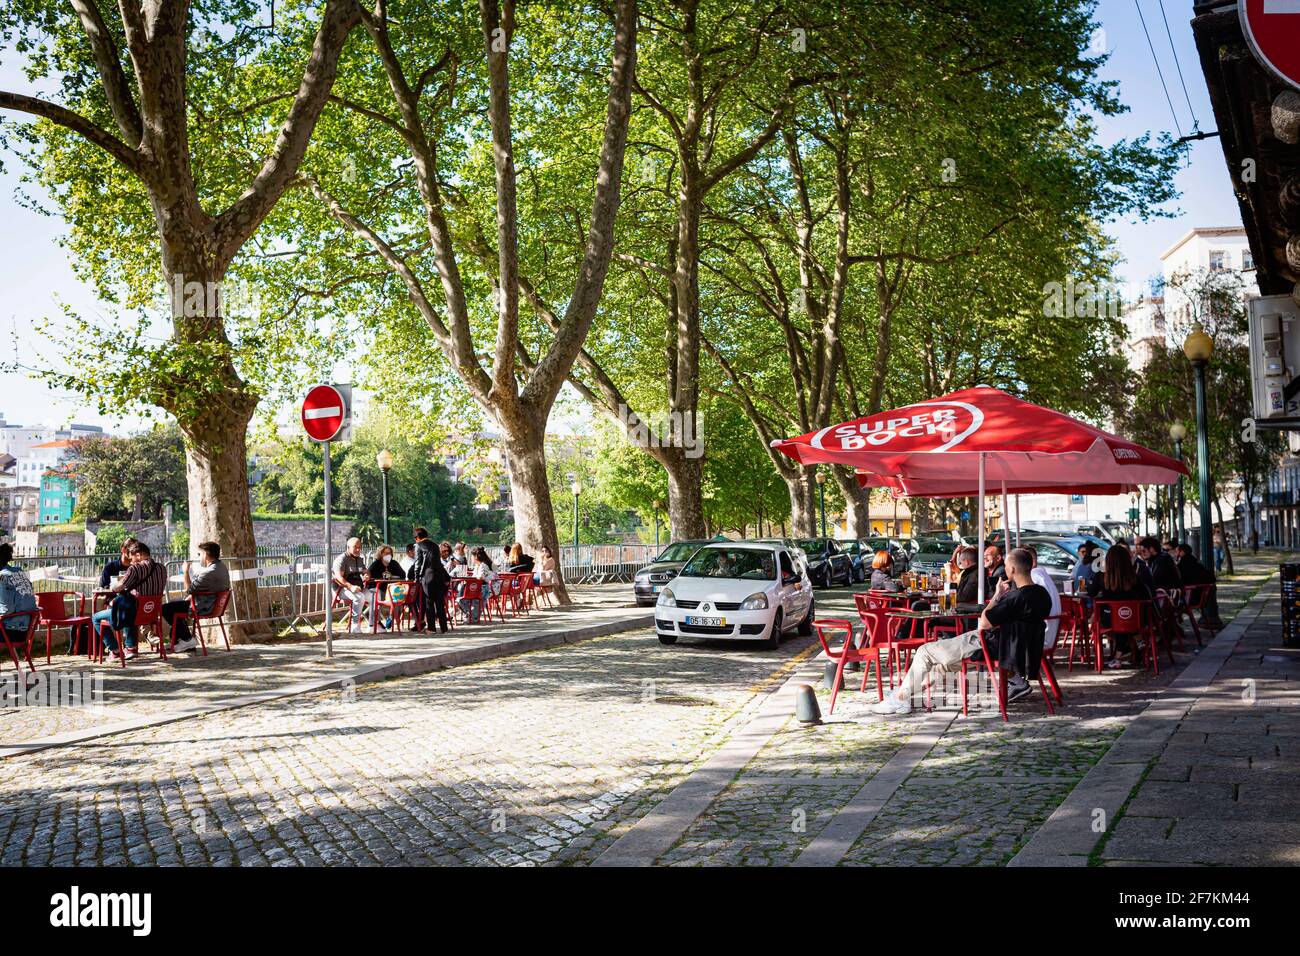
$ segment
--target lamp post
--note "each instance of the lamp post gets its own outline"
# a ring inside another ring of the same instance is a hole
[[[816,481],[819,490],[820,506],[820,514],[821,536],[826,538],[826,523],[825,506],[824,487],[826,479],[824,472],[818,471],[816,474]]]
[[[1176,521],[1175,536],[1179,542],[1185,542],[1185,514],[1182,479],[1180,474],[1177,482],[1175,510]],[[1169,433],[1173,442],[1174,456],[1178,461],[1182,462],[1182,442],[1188,432],[1180,420],[1170,424]]]
[[[579,540],[579,519],[578,515],[579,499],[581,491],[581,483],[574,477],[571,486],[574,503],[573,540],[575,551],[575,564],[577,559]]]
[[[383,533],[382,544],[389,543],[388,491],[388,474],[393,464],[393,455],[385,449],[380,451],[376,457],[377,465],[381,471],[382,487],[382,529]]]
[[[655,519],[655,545],[657,554],[660,547],[660,513],[663,508],[663,501],[660,499],[656,499],[651,503],[653,504]]]
[[[1200,547],[1202,563],[1208,568],[1213,567],[1213,558],[1210,503],[1211,487],[1209,468],[1208,419],[1205,380],[1205,370],[1213,352],[1213,341],[1205,332],[1200,322],[1196,322],[1184,343],[1184,353],[1193,366],[1195,382],[1198,478],[1199,486]]]

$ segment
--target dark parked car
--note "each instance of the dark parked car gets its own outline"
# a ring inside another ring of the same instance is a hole
[[[671,543],[656,557],[654,561],[638,570],[634,577],[634,592],[637,606],[652,606],[656,604],[660,592],[665,584],[674,578],[681,569],[700,547],[711,542],[708,540],[697,540]]]
[[[797,539],[797,544],[807,558],[809,575],[814,587],[832,587],[838,583],[847,585],[853,582],[853,569],[851,556],[841,549],[838,542],[829,538]]]
[[[867,539],[856,539],[842,540],[838,542],[843,550],[850,555],[853,565],[853,581],[863,582],[869,579],[875,553],[881,550],[887,550],[893,558],[893,575],[897,576],[908,569],[909,555],[897,542],[883,537],[875,537]]]
[[[917,539],[916,548],[910,558],[910,571],[931,574],[939,572],[951,559],[958,542],[950,538],[930,537]]]

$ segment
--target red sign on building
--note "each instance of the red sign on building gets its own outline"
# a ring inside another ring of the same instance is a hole
[[[1300,90],[1300,0],[1240,0],[1239,9],[1243,33],[1257,60],[1281,80]]]

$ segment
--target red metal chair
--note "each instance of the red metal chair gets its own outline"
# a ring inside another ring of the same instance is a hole
[[[47,665],[51,663],[52,631],[56,628],[65,627],[69,628],[68,645],[68,653],[74,653],[74,641],[79,646],[81,634],[90,634],[90,616],[85,613],[86,595],[77,592],[65,591],[36,592],[35,596],[40,613],[40,624],[45,630],[47,658]],[[68,598],[76,599],[77,609],[76,614],[69,614],[67,605]]]
[[[487,584],[483,589],[484,599],[484,607],[487,612],[489,622],[494,610],[499,621],[504,622],[507,599],[507,591],[508,581],[502,579],[502,575],[498,575],[497,588]]]
[[[1062,614],[1046,617],[1045,622],[1058,621],[1058,628],[1056,638],[1050,647],[1045,645],[1042,653],[1040,667],[1041,676],[1045,676],[1052,695],[1058,703],[1063,703],[1063,695],[1056,680],[1054,670],[1054,659],[1057,648],[1061,645],[1066,628],[1073,622],[1072,612],[1067,610],[1065,602],[1062,602]]]
[[[209,612],[201,613],[198,609],[194,594],[190,595],[188,599],[189,608],[173,616],[169,636],[169,647],[175,649],[176,618],[185,617],[192,621],[195,636],[199,641],[203,656],[207,656],[206,643],[201,624],[205,620],[217,620],[227,651],[232,651],[224,624],[224,615],[232,595],[231,590],[216,593],[213,604]]]
[[[962,716],[968,716],[968,671],[973,669],[977,672],[983,670],[989,673],[993,681],[1000,712],[1004,721],[1009,721],[1007,710],[1007,676],[999,663],[990,652],[986,637],[989,632],[979,631],[979,637],[982,659],[977,660],[969,658],[962,660],[959,675],[960,692],[962,697]],[[1049,692],[1043,678],[1046,673],[1054,685],[1050,664],[1045,668],[1040,664],[1039,673],[1036,678],[1049,715],[1054,715],[1055,709],[1051,697],[1060,691]],[[1046,653],[1042,659],[1045,663],[1048,659]]]
[[[512,609],[517,616],[521,614],[527,617],[530,613],[528,606],[528,591],[532,578],[531,572],[516,572],[511,575],[511,581],[510,594]]]
[[[1180,630],[1183,615],[1191,622],[1198,646],[1203,646],[1200,627],[1203,623],[1212,635],[1218,630],[1216,624],[1205,619],[1205,613],[1210,597],[1214,593],[1216,585],[1212,583],[1196,585],[1188,585],[1183,588],[1183,602],[1175,605]],[[1199,622],[1194,612],[1200,612],[1201,618]]]
[[[1130,636],[1137,642],[1143,656],[1144,666],[1151,666],[1155,675],[1159,673],[1158,651],[1156,633],[1150,622],[1151,602],[1142,600],[1109,601],[1099,600],[1094,602],[1092,623],[1091,628],[1097,642],[1099,659],[1101,642],[1106,637],[1110,637],[1114,646],[1116,637]],[[1110,625],[1103,625],[1102,610],[1109,610]]]
[[[558,606],[554,596],[555,581],[558,581],[558,571],[549,572],[538,572],[541,581],[533,586],[539,607],[541,606],[541,599],[545,599],[546,606]]]
[[[163,601],[163,596],[147,595],[149,596],[137,596],[133,625],[136,635],[138,652],[145,627],[153,627],[158,639],[158,650],[162,660],[166,660],[166,642],[163,636],[161,609]],[[108,628],[113,633],[118,649],[117,653],[122,667],[126,667],[125,649],[120,631],[112,625],[110,620],[100,621],[100,630],[97,636],[95,661],[102,664],[105,660],[104,629]]]
[[[455,607],[460,613],[460,601],[477,604],[478,612],[477,617],[480,622],[488,611],[488,606],[484,598],[484,582],[477,578],[461,578],[455,580],[459,587],[459,593],[455,597]],[[474,618],[468,612],[463,612],[467,623],[477,623]]]
[[[864,663],[863,676],[860,692],[864,692],[870,672],[870,664],[874,663],[877,683],[878,700],[883,700],[883,692],[881,646],[874,640],[875,636],[869,628],[863,631],[868,640],[863,647],[854,647],[853,628],[851,621],[838,619],[819,619],[813,621],[813,627],[828,659],[837,662],[836,672],[829,709],[832,715],[846,664],[852,662]],[[826,637],[841,631],[845,633],[844,641],[838,650],[832,648]]]
[[[17,611],[0,617],[0,635],[4,641],[17,671],[21,675],[21,663],[16,649],[21,646],[30,671],[34,674],[35,668],[31,658],[31,649],[37,631],[40,614],[38,609],[30,611]],[[6,625],[10,623],[16,624],[19,617],[27,617],[25,636],[21,641],[16,643]]]
[[[386,610],[392,622],[393,633],[400,631],[402,625],[409,617],[413,623],[422,623],[418,616],[419,608],[419,587],[415,582],[399,581],[389,581],[384,590],[384,596],[377,601],[376,613],[372,625],[372,632],[377,630],[380,609]]]

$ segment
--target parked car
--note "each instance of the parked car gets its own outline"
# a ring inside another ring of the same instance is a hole
[[[1058,590],[1063,590],[1064,582],[1070,579],[1079,556],[1079,548],[1090,538],[1083,536],[1021,536],[1021,546],[1031,545],[1037,553],[1039,566],[1044,568],[1057,586]],[[1098,545],[1103,553],[1110,548],[1108,544]]]
[[[863,582],[869,579],[875,553],[881,550],[887,550],[893,558],[893,573],[895,577],[908,569],[909,555],[897,541],[881,537],[874,537],[867,539],[854,539],[842,540],[838,542],[842,549],[851,556],[853,567],[853,582]]]
[[[917,549],[911,556],[909,569],[914,572],[931,574],[939,572],[951,559],[958,542],[951,538],[930,537],[917,539]]]
[[[634,576],[633,586],[637,606],[653,606],[657,601],[658,595],[666,584],[673,579],[683,566],[698,549],[709,542],[704,540],[672,542],[649,564],[639,569]]]
[[[799,545],[796,539],[788,538],[766,538],[762,539],[746,539],[754,543],[773,544],[779,544],[788,550],[804,572],[811,574],[807,556]]]
[[[829,538],[796,539],[796,544],[806,557],[809,576],[814,585],[826,588],[833,587],[837,582],[847,585],[851,584],[853,579],[852,558],[840,548],[838,542]]]
[[[888,550],[893,559],[893,573],[895,577],[910,569],[910,553],[902,546],[902,542],[897,539],[880,537],[868,539],[867,543],[871,551]],[[868,579],[870,575],[870,562],[868,561],[866,567]]]
[[[681,637],[764,640],[768,649],[778,648],[782,635],[796,629],[802,635],[811,634],[815,610],[812,581],[790,549],[780,543],[741,541],[707,543],[696,551],[659,595],[655,613],[656,633],[661,644],[672,645]]]

